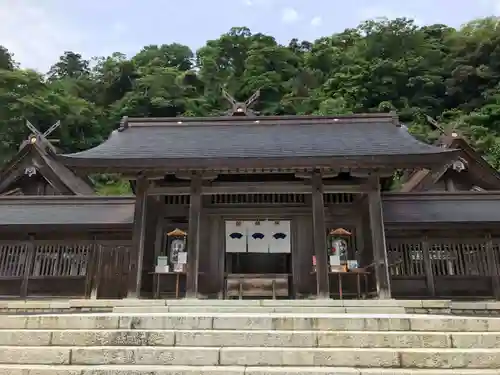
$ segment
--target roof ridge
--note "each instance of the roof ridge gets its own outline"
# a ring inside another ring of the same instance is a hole
[[[210,117],[175,117],[153,118],[131,118],[127,117],[122,120],[120,127],[121,132],[131,127],[164,127],[187,126],[199,126],[208,125],[212,126],[223,125],[247,125],[251,123],[270,126],[277,125],[304,125],[345,123],[354,122],[359,123],[388,122],[393,123],[396,127],[400,126],[399,119],[397,115],[390,113],[375,113],[371,114],[361,114],[330,116],[308,115],[290,116],[264,116],[256,117],[232,116]]]

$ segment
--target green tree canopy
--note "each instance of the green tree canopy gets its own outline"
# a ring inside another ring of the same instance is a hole
[[[126,56],[119,52],[87,61],[76,51],[65,51],[45,75],[21,68],[7,49],[0,46],[0,158],[5,159],[14,153],[27,132],[22,123],[27,119],[43,130],[59,119],[63,124],[57,131],[64,151],[71,152],[95,146],[107,137],[122,116],[212,116],[224,113],[228,106],[221,93],[223,87],[239,100],[245,100],[258,88],[262,92],[255,109],[262,114],[343,114],[364,112],[397,111],[403,122],[422,138],[430,139],[434,136],[425,121],[425,114],[433,117],[446,126],[452,126],[467,136],[494,166],[500,167],[500,25],[497,18],[474,20],[458,29],[439,24],[418,27],[412,20],[401,18],[393,20],[383,19],[365,21],[357,27],[312,41],[293,39],[286,45],[279,44],[272,36],[252,32],[247,27],[235,27],[196,51],[178,43],[146,46],[134,56]]]

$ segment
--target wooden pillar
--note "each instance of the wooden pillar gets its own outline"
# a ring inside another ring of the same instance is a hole
[[[201,194],[202,180],[200,175],[194,175],[191,180],[191,182],[189,216],[188,235],[187,264],[186,289],[186,298],[197,298],[198,294],[198,278],[199,264],[200,242],[201,213],[202,209],[202,196]]]
[[[374,258],[374,266],[376,281],[377,293],[380,299],[387,299],[391,298],[391,292],[387,253],[383,217],[381,196],[380,191],[379,179],[377,178],[373,180],[372,190],[368,194],[368,201],[370,225],[371,232],[372,246]]]
[[[426,277],[426,283],[429,295],[433,298],[436,294],[435,287],[435,282],[430,253],[429,242],[428,237],[424,236],[421,243],[421,247],[423,260],[424,269]]]
[[[490,232],[486,236],[486,242],[485,246],[486,254],[486,258],[488,266],[488,272],[490,276],[491,274],[492,280],[492,284],[493,294],[496,299],[500,299],[500,276],[499,272],[500,264],[500,260],[495,256],[494,251],[493,243]]]
[[[87,277],[86,298],[97,299],[98,295],[99,285],[101,280],[101,276],[100,272],[102,268],[102,251],[101,247],[98,243],[96,235],[92,235],[91,250],[91,255],[88,267],[87,268]]]
[[[143,260],[145,247],[147,207],[147,192],[149,185],[148,179],[144,175],[139,175],[137,179],[135,207],[132,240],[132,246],[134,257],[131,261],[129,269],[129,281],[128,298],[139,298],[140,296],[142,282]]]
[[[22,298],[26,298],[28,294],[28,283],[31,272],[32,267],[35,256],[35,249],[36,251],[34,240],[34,236],[30,235],[27,243],[26,244],[26,252],[24,266],[23,279],[21,284],[20,297]]]
[[[317,298],[329,298],[329,281],[328,268],[327,245],[327,241],[325,219],[325,214],[322,179],[320,173],[314,173],[311,180],[312,188],[312,208],[313,234],[314,252],[316,259],[316,271],[317,293]]]
[[[161,254],[165,248],[164,237],[165,219],[163,210],[161,210],[161,215],[158,219],[156,224],[155,233],[154,256],[154,265],[156,266],[157,259]],[[160,202],[158,202],[159,205],[163,204]]]

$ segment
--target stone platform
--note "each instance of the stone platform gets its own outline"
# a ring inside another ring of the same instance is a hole
[[[130,299],[112,300],[90,299],[45,299],[41,300],[0,300],[0,313],[58,313],[81,312],[197,312],[202,305],[204,311],[223,312],[238,312],[242,310],[248,312],[256,311],[261,312],[306,312],[312,309],[316,312],[335,313],[357,312],[372,313],[397,313],[430,314],[472,315],[487,316],[500,316],[500,301],[485,301],[469,302],[445,300],[335,300],[328,299],[324,300],[192,300],[188,299],[170,300]]]
[[[48,301],[8,302],[0,319],[0,375],[193,375],[197,374],[214,375],[355,375],[436,375],[456,374],[485,375],[500,374],[500,317],[488,317],[451,315],[453,308],[449,301],[436,301],[432,307],[425,307],[421,300],[419,309],[435,309],[438,303],[447,314],[415,314],[407,312],[401,301],[336,301],[330,300],[290,301],[205,301],[193,300],[159,301],[135,300],[105,301],[97,300],[75,301]],[[75,312],[71,309],[93,309],[106,308],[114,312]],[[50,309],[62,309],[64,313],[50,313]],[[22,313],[21,309],[33,309],[31,313]]]

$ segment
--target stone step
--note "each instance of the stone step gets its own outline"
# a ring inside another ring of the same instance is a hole
[[[406,311],[404,307],[394,306],[355,306],[351,307],[319,306],[303,306],[299,305],[285,306],[246,306],[242,305],[230,306],[206,306],[184,305],[174,305],[170,306],[133,306],[117,307],[113,308],[113,312],[118,313],[190,313],[202,311],[208,313],[315,313],[336,314],[353,313],[376,314],[404,314]]]
[[[184,366],[264,366],[268,367],[299,366],[303,367],[314,366],[328,366],[366,368],[417,368],[440,369],[452,368],[461,369],[500,369],[500,349],[441,349],[431,348],[391,349],[369,348],[274,348],[224,347],[220,348],[198,347],[42,347],[3,346],[0,350],[0,364],[67,365],[121,365],[125,367],[129,365]]]
[[[108,375],[112,374],[129,375],[245,375],[496,375],[500,374],[500,370],[476,369],[441,369],[437,370],[421,369],[388,369],[378,368],[364,369],[348,367],[284,367],[280,368],[272,367],[216,366],[139,366],[133,365],[125,367],[113,365],[101,366],[57,366],[35,365],[0,365],[0,375]]]
[[[424,315],[396,314],[307,314],[265,313],[261,314],[239,313],[218,313],[201,312],[197,313],[179,313],[121,314],[114,313],[23,315],[14,315],[2,316],[0,320],[0,329],[144,329],[162,329],[185,330],[217,329],[236,330],[241,329],[254,330],[320,330],[343,331],[419,331],[442,332],[500,332],[500,318],[488,318]]]
[[[35,347],[48,346],[110,346],[205,347],[257,347],[352,348],[498,348],[500,344],[500,332],[477,333],[471,332],[442,333],[436,332],[414,332],[326,331],[267,331],[245,330],[129,330],[0,330],[0,346],[31,346]]]
[[[230,300],[226,299],[132,299],[117,299],[113,300],[97,299],[69,300],[38,300],[16,301],[0,301],[0,308],[20,309],[25,308],[38,309],[57,308],[88,308],[99,307],[103,308],[124,307],[150,307],[173,306],[228,306],[277,307],[281,306],[328,307],[364,307],[368,306],[387,307],[407,306],[418,307],[423,307],[423,303],[430,306],[449,307],[451,301],[447,300],[402,300],[390,299],[386,300],[370,299],[360,300],[318,299],[274,300],[270,299],[240,300],[234,299]]]

